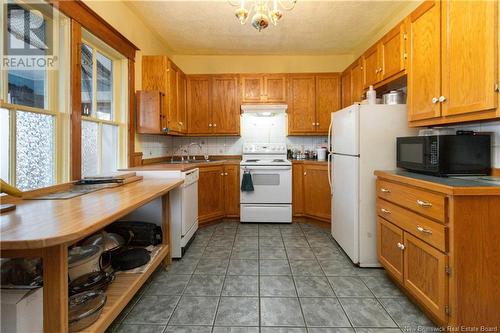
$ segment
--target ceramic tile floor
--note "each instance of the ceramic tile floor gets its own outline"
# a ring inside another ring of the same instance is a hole
[[[113,332],[246,333],[346,333],[350,332],[371,333],[395,333],[432,325],[429,319],[398,290],[381,269],[364,269],[353,266],[331,237],[329,231],[310,224],[279,225],[275,224],[243,224],[235,222],[222,222],[199,230],[184,259],[175,261],[168,271],[160,268],[128,305],[108,331]]]

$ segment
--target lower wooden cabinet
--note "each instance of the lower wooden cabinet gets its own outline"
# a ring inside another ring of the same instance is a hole
[[[378,245],[377,247],[379,260],[388,271],[392,274],[395,279],[401,283],[403,282],[403,253],[400,248],[400,244],[404,244],[403,234],[403,230],[395,226],[391,223],[379,217],[377,225],[378,241]]]
[[[198,215],[200,224],[226,217],[239,217],[239,198],[240,194],[239,181],[239,165],[233,164],[221,165],[212,166],[204,166],[200,167],[198,187]]]
[[[326,163],[310,162],[305,161],[293,164],[292,180],[293,184],[293,194],[292,198],[293,212],[294,216],[304,216],[330,223],[331,211],[331,192],[328,181],[328,167]]]

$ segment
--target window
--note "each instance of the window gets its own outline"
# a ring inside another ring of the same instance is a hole
[[[69,171],[65,167],[69,162],[69,89],[67,84],[69,76],[69,54],[67,48],[69,44],[69,19],[47,3],[33,4],[21,4],[10,1],[7,7],[1,7],[7,13],[0,13],[9,19],[2,21],[2,30],[0,43],[3,47],[2,64],[8,59],[9,63],[6,70],[2,70],[0,80],[0,177],[24,191],[52,185],[56,183],[69,180]],[[38,59],[37,66],[16,65],[11,59]],[[56,56],[59,60],[56,67],[45,66],[43,61],[49,55]]]
[[[89,33],[84,30],[81,51],[81,90],[82,140],[81,149],[82,163],[81,167],[82,177],[86,176],[109,173],[125,165],[126,153],[126,113],[127,100],[126,69],[127,59]]]

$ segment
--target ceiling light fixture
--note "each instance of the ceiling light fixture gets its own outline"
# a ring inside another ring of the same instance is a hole
[[[283,15],[283,10],[290,11],[295,7],[297,0],[289,0],[285,1],[279,0],[240,0],[238,3],[231,0],[227,0],[232,6],[239,7],[235,11],[235,16],[242,25],[246,23],[252,12],[255,12],[251,20],[252,26],[259,31],[260,31],[268,27],[270,22],[271,24],[276,25]],[[250,4],[248,9],[246,9],[246,2]]]

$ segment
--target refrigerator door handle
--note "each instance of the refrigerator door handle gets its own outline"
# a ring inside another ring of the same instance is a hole
[[[331,146],[332,142],[332,130],[333,120],[331,119],[328,131],[328,137],[327,146],[328,152],[331,152],[332,150]]]
[[[328,166],[327,170],[328,174],[328,181],[329,183],[331,196],[333,196],[333,187],[331,173],[331,166],[332,160],[331,162],[332,156],[334,154],[329,153],[328,156],[327,160]]]

